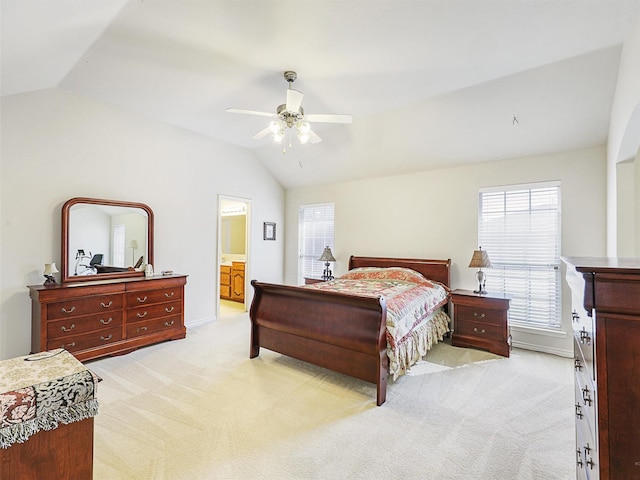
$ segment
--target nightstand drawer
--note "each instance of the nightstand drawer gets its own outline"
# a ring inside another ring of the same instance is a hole
[[[499,325],[504,325],[504,311],[499,310],[495,310],[474,306],[458,305],[456,309],[456,314],[457,318],[462,319],[466,322],[467,321],[479,322],[483,324],[501,326]]]
[[[467,336],[500,341],[505,339],[505,325],[497,325],[468,321],[458,322],[455,327],[456,334]]]

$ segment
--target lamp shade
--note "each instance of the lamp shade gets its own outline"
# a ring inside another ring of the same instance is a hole
[[[318,259],[319,261],[330,262],[335,262],[336,260],[333,255],[329,246],[326,246],[322,254]]]
[[[59,271],[56,266],[54,262],[45,264],[44,273],[44,275],[52,275],[58,273]]]
[[[136,239],[132,239],[129,244],[129,248],[137,249],[139,248],[138,243]]]
[[[469,265],[470,268],[487,268],[491,267],[490,259],[486,251],[483,251],[480,246],[478,250],[474,251],[472,258]]]

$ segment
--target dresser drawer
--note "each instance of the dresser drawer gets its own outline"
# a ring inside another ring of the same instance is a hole
[[[480,322],[484,325],[488,325],[503,326],[505,323],[504,316],[504,312],[500,310],[487,309],[482,307],[461,305],[457,305],[455,312],[456,318],[466,321]]]
[[[61,337],[65,337],[95,330],[103,330],[122,325],[122,311],[119,310],[97,314],[47,322],[47,335],[49,339],[56,339]]]
[[[181,327],[181,316],[180,315],[153,319],[152,320],[140,321],[127,325],[127,338],[137,337],[138,336],[147,335],[158,332],[179,327]]]
[[[105,312],[110,312],[122,309],[122,295],[101,295],[67,300],[62,302],[53,303],[48,306],[48,320],[53,320],[63,318],[67,318]]]
[[[105,345],[118,341],[122,339],[122,327],[113,327],[107,329],[75,335],[47,341],[47,350],[62,348],[72,352]]]
[[[496,325],[477,322],[464,321],[456,323],[456,333],[460,335],[482,339],[504,341],[506,333],[504,325]]]
[[[177,301],[175,302],[169,302],[128,309],[126,312],[126,323],[143,321],[182,313],[182,302]]]
[[[132,292],[126,294],[127,309],[143,305],[180,300],[182,297],[182,288],[168,288],[164,289],[146,291]]]

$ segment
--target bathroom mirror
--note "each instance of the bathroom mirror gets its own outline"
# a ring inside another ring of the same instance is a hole
[[[153,263],[153,211],[145,204],[112,200],[85,198],[72,198],[62,206],[62,249],[61,267],[63,283],[131,277],[144,275],[144,265]]]

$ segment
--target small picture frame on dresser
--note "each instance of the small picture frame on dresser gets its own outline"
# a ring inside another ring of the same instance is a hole
[[[263,239],[266,240],[270,240],[275,241],[276,239],[276,224],[273,222],[264,222],[263,227]]]

